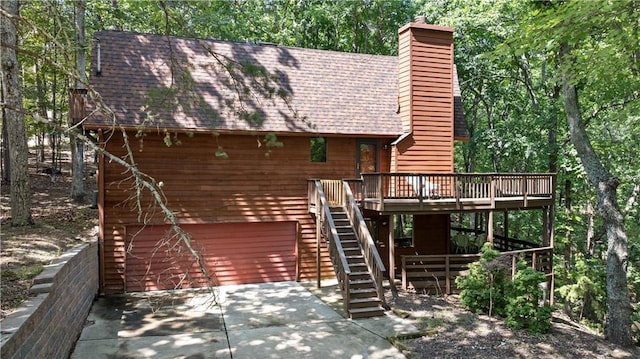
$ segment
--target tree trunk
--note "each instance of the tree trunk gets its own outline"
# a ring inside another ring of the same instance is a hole
[[[70,134],[70,142],[72,149],[72,175],[71,196],[74,201],[81,202],[85,199],[84,182],[84,144],[80,139],[75,137],[72,130]],[[85,63],[86,63],[85,56],[85,7],[84,0],[76,0],[76,16],[75,21],[76,25],[77,45],[77,68],[78,78],[76,81],[76,89],[85,89],[86,76]],[[71,111],[71,121],[72,125],[77,125],[76,121],[81,121],[82,119],[73,118],[76,114]],[[77,93],[72,96],[83,96],[85,95]],[[82,131],[81,125],[75,130]]]
[[[18,0],[4,0],[0,2],[2,9],[9,15],[0,17],[0,42],[2,46],[1,64],[2,74],[2,87],[5,103],[5,115],[7,130],[9,154],[9,159],[11,171],[10,175],[11,187],[10,202],[12,218],[12,225],[23,226],[32,223],[31,212],[31,197],[28,172],[28,148],[22,102],[22,95],[19,78],[19,66],[16,55],[17,37],[17,30],[15,17],[18,13]]]
[[[2,117],[2,137],[1,152],[2,154],[0,170],[2,171],[2,177],[1,182],[6,184],[10,183],[10,165],[8,143],[8,138],[6,120],[5,107],[2,107],[1,111]],[[5,103],[4,98],[4,91],[1,89],[5,86],[3,84],[0,88],[0,103]],[[4,83],[2,77],[0,77],[0,83]]]
[[[597,196],[597,209],[603,220],[607,235],[608,242],[607,265],[607,291],[608,323],[606,332],[607,340],[620,345],[629,347],[633,345],[631,330],[631,306],[627,283],[628,245],[623,218],[617,203],[617,188],[619,184],[619,180],[610,174],[603,166],[592,146],[588,137],[579,107],[577,91],[575,85],[571,83],[565,66],[562,76],[563,101],[566,114],[571,141],[576,150],[589,181],[595,189]],[[561,51],[563,63],[571,53],[569,47],[564,43]]]

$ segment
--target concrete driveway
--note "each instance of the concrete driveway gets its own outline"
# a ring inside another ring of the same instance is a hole
[[[219,287],[218,295],[219,306],[209,292],[191,290],[129,294],[102,298],[95,302],[71,358],[188,358],[192,359],[219,358],[251,359],[258,358],[406,358],[385,339],[397,333],[415,331],[414,326],[393,315],[366,319],[348,320],[296,281]],[[334,297],[334,306],[338,303]]]

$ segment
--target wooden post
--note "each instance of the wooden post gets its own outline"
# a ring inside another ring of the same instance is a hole
[[[403,256],[401,261],[402,267],[402,286],[403,290],[406,290],[407,288],[407,278],[406,267],[405,256]]]
[[[555,220],[554,215],[555,217],[555,209],[554,204],[553,204],[548,207],[547,212],[548,224],[547,222],[548,229],[547,227],[548,235],[548,246],[552,247],[553,249],[554,245],[554,230]]]
[[[528,205],[528,195],[527,180],[527,176],[525,175],[523,175],[522,182],[523,200],[523,205],[525,209]]]
[[[447,255],[445,257],[445,264],[446,282],[445,280],[446,288],[446,294],[451,294],[451,290],[450,271],[450,257],[451,256]]]
[[[384,185],[383,187],[384,178],[382,174],[381,174],[376,178],[378,178],[377,183],[377,190],[380,201],[380,211],[384,210]]]
[[[390,215],[388,223],[388,230],[389,234],[388,235],[389,239],[388,243],[389,263],[389,277],[392,284],[395,279],[395,247],[394,230],[395,220],[394,215]],[[403,265],[404,268],[404,262]]]
[[[494,235],[493,232],[493,211],[489,211],[487,217],[487,241],[493,244]]]
[[[542,208],[542,213],[543,219],[542,217],[543,223],[543,237],[542,235],[543,242],[543,246],[549,246],[549,233],[549,211],[547,206],[546,206]]]
[[[504,218],[504,237],[507,238],[509,237],[509,223],[508,210],[506,210],[503,212]]]
[[[321,207],[319,201],[319,197],[317,191],[317,181],[316,184],[316,191],[315,195],[316,209],[316,256],[317,264],[316,268],[317,272],[317,289],[321,288],[321,257],[320,253],[321,247],[321,224],[322,220],[321,215]]]

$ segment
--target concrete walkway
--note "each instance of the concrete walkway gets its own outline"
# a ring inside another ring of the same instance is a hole
[[[397,333],[416,331],[411,324],[393,315],[368,319],[350,320],[346,319],[296,281],[219,287],[218,295],[221,306],[216,305],[210,293],[192,290],[130,294],[100,298],[93,306],[84,329],[71,358],[188,358],[192,359],[219,358],[251,359],[260,358],[406,358],[385,339]]]

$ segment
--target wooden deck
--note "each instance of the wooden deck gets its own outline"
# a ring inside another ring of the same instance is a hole
[[[553,190],[555,186],[555,174],[423,174],[401,173],[374,173],[362,175],[362,182],[350,182],[354,195],[361,200],[361,207],[382,213],[405,212],[419,213],[473,211],[538,208],[554,205]]]

